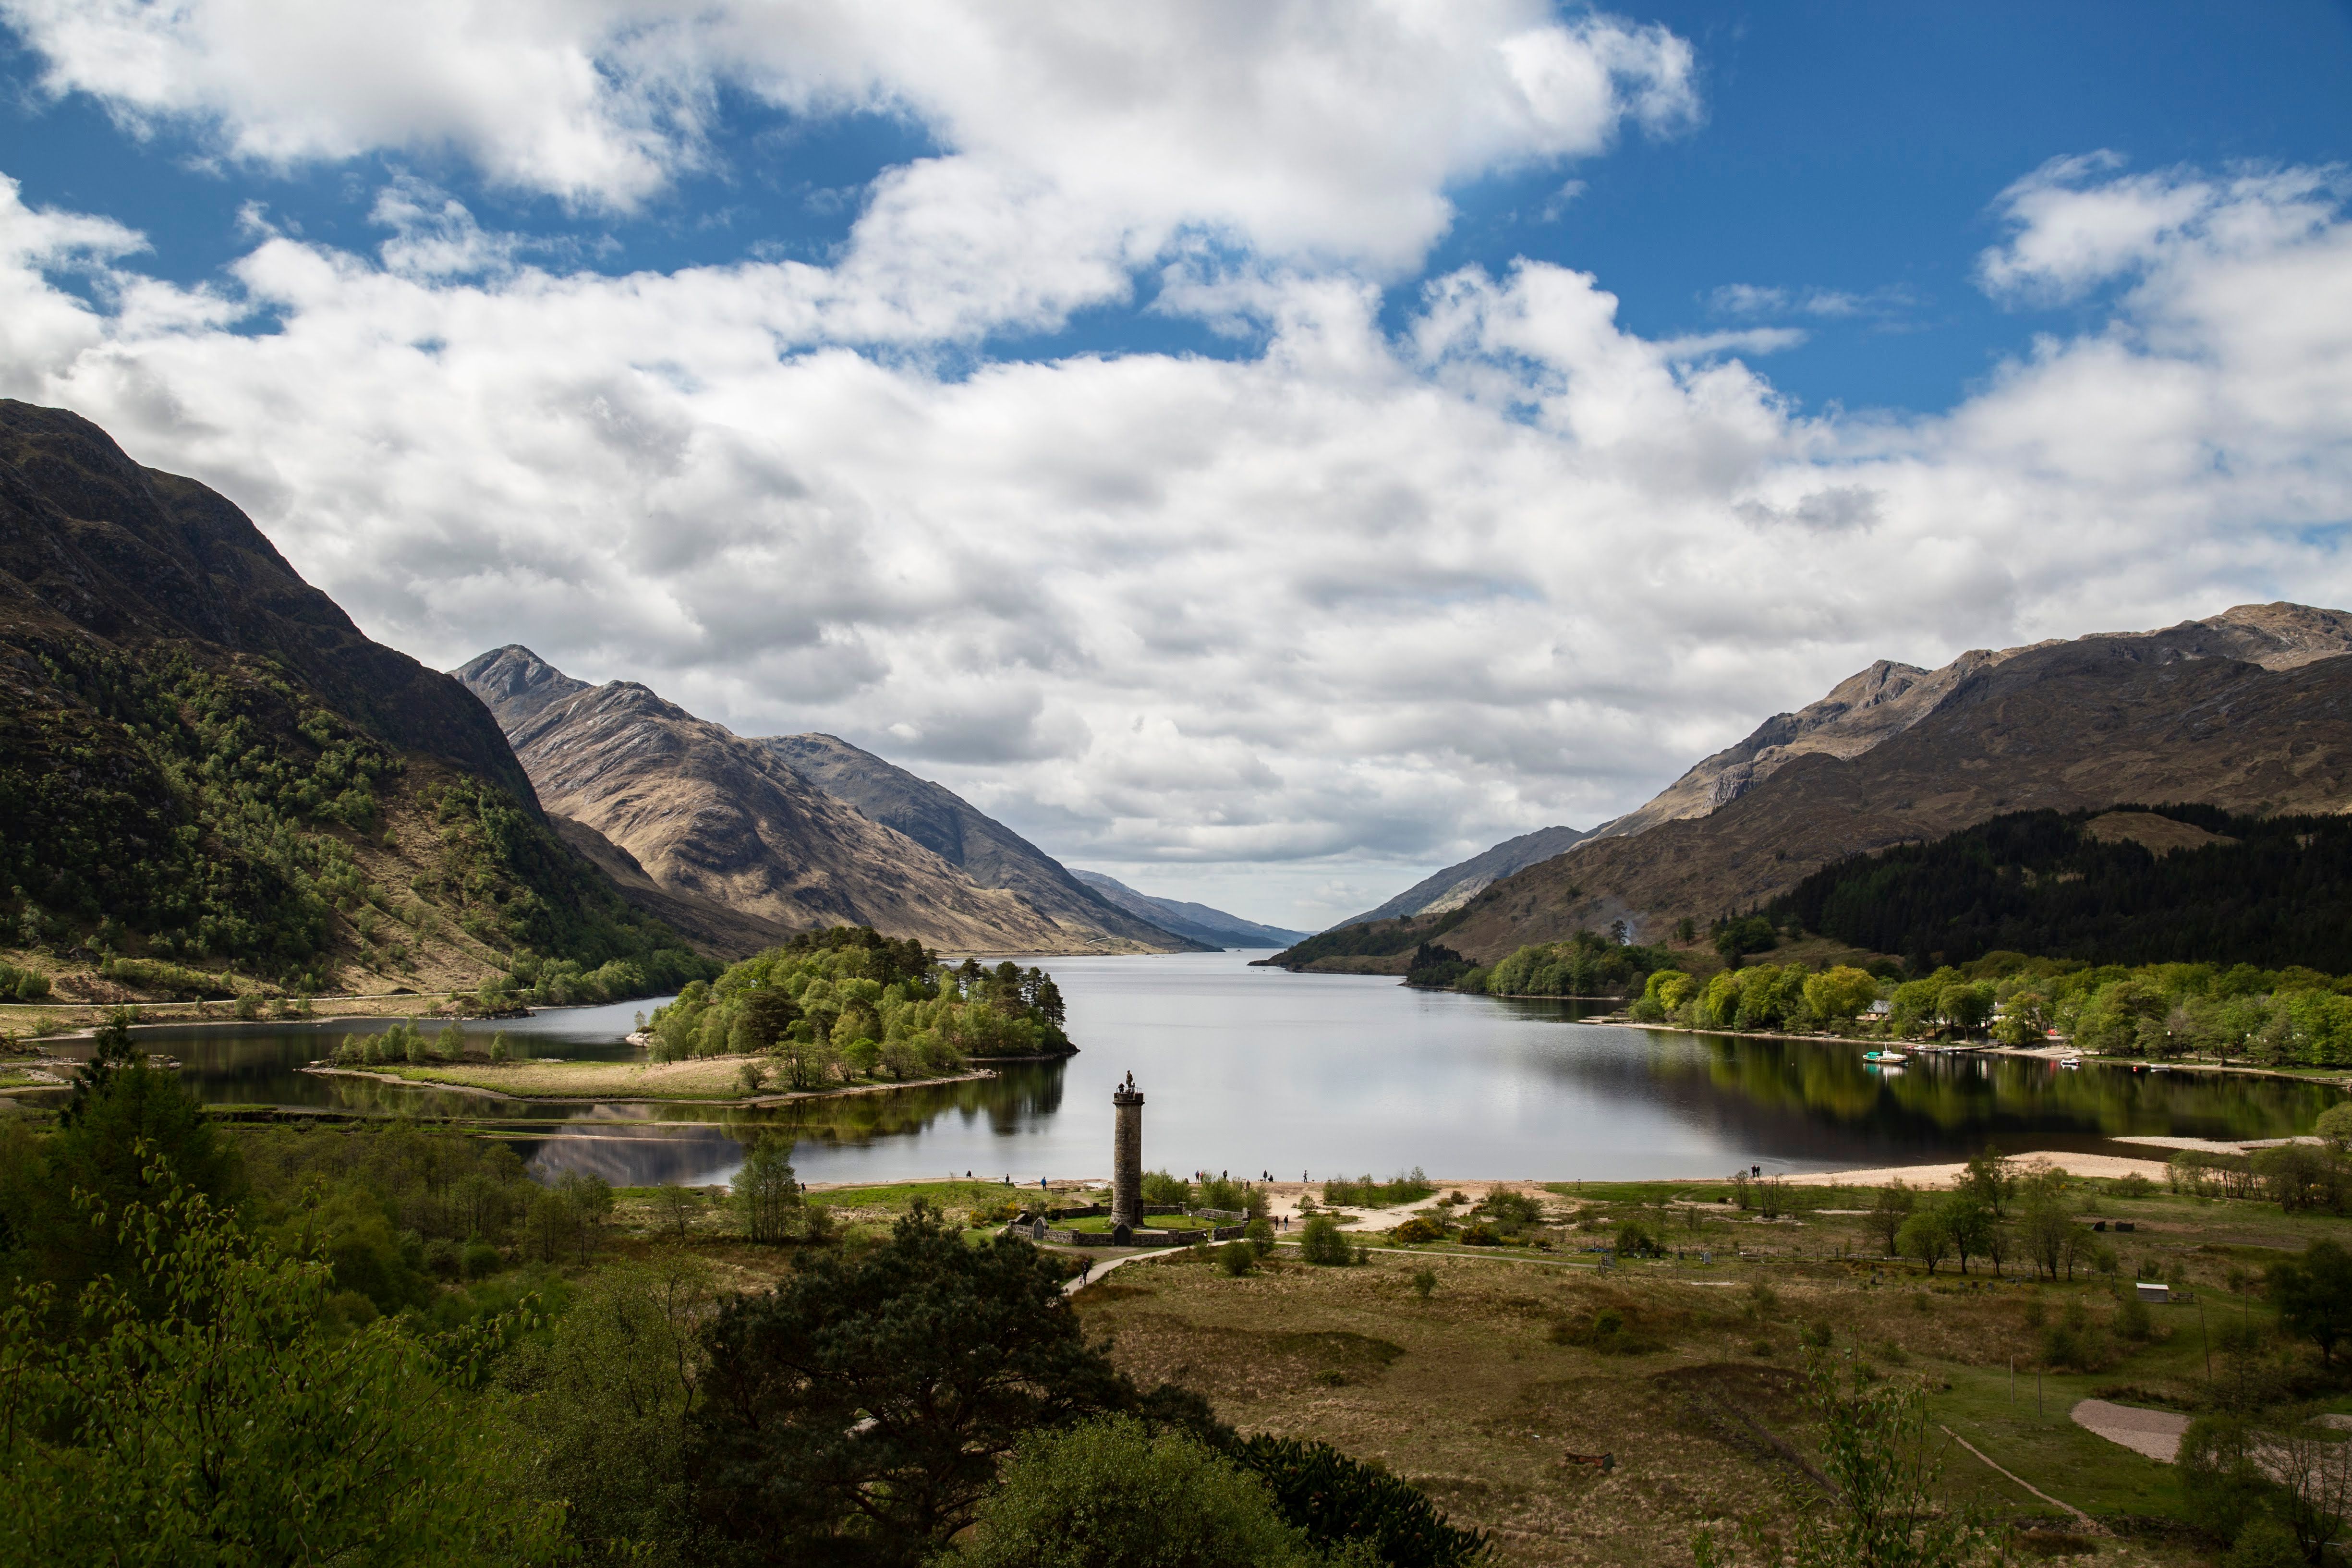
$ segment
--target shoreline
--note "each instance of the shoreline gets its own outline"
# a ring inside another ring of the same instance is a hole
[[[991,1079],[997,1076],[992,1068],[977,1068],[960,1074],[894,1083],[848,1086],[827,1089],[795,1091],[726,1100],[694,1097],[635,1097],[604,1093],[520,1095],[488,1086],[406,1077],[394,1073],[313,1063],[293,1070],[312,1076],[354,1078],[409,1087],[471,1094],[518,1105],[583,1106],[600,1104],[657,1107],[667,1106],[752,1109]]]
[[[2075,1056],[2085,1065],[2128,1068],[2143,1073],[2159,1068],[2168,1072],[2199,1072],[2260,1077],[2352,1091],[2352,1069],[2315,1068],[2300,1071],[2182,1058],[2158,1062],[2147,1058],[2086,1054],[2067,1044],[2020,1048],[1993,1042],[1956,1044],[1879,1039],[1875,1037],[1706,1028],[1664,1023],[1642,1022],[1621,1016],[1600,1016],[1569,1020],[1573,1026],[1611,1026],[1647,1031],[1741,1039],[1776,1040],[1809,1044],[1840,1044],[1903,1050],[1906,1056],[1945,1058],[1993,1056],[2054,1062],[2065,1056]]]

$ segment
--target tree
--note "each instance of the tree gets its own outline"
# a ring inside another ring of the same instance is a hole
[[[854,1259],[820,1254],[772,1290],[726,1302],[701,1336],[709,1362],[689,1462],[714,1562],[889,1565],[914,1563],[974,1519],[1003,1458],[1023,1437],[1130,1405],[1133,1389],[1084,1338],[1054,1263],[1024,1243],[1004,1237],[974,1247],[932,1207],[919,1202],[880,1248]]]
[[[1837,965],[1805,979],[1802,994],[1809,1009],[1821,1019],[1841,1021],[1851,1020],[1877,997],[1877,980],[1866,972],[1848,965]]]
[[[1960,1184],[1977,1198],[1996,1218],[2003,1215],[2004,1205],[2016,1190],[2017,1181],[2011,1168],[2012,1163],[1994,1146],[1989,1144],[1983,1152],[1966,1163]]]
[[[1905,1220],[1898,1233],[1898,1248],[1904,1254],[1925,1263],[1929,1274],[1933,1275],[1937,1267],[1952,1251],[1953,1238],[1939,1205],[1937,1208],[1919,1209]]]
[[[57,1304],[68,1307],[84,1283],[109,1274],[136,1300],[155,1305],[153,1288],[135,1264],[135,1247],[114,1222],[136,1205],[152,1205],[161,1194],[154,1173],[169,1170],[173,1185],[223,1209],[241,1195],[245,1184],[236,1151],[175,1073],[152,1067],[130,1035],[134,1014],[120,1009],[96,1031],[93,1057],[78,1073],[54,1136],[26,1150],[0,1206],[11,1228],[30,1245],[37,1276],[58,1285]],[[84,1202],[94,1199],[110,1218],[103,1226],[84,1223]]]
[[[2314,1240],[2300,1259],[2287,1259],[2271,1267],[2266,1283],[2269,1295],[2279,1314],[2280,1325],[2292,1334],[2310,1341],[2321,1348],[2324,1363],[2332,1362],[2333,1345],[2352,1335],[2352,1256],[2330,1239]]]
[[[761,1136],[751,1145],[732,1184],[733,1200],[742,1220],[746,1238],[757,1244],[773,1244],[789,1238],[792,1222],[803,1205],[795,1171],[791,1163],[792,1141],[776,1136]]]
[[[1872,1232],[1880,1237],[1884,1252],[1893,1255],[1898,1252],[1898,1237],[1902,1226],[1915,1209],[1916,1194],[1898,1177],[1878,1190],[1868,1220]]]
[[[496,1345],[520,1325],[503,1319],[429,1345],[390,1319],[348,1332],[328,1305],[335,1282],[322,1259],[288,1256],[265,1239],[239,1232],[226,1215],[152,1159],[141,1173],[142,1199],[119,1211],[87,1204],[80,1221],[121,1232],[139,1294],[101,1278],[81,1294],[87,1338],[63,1341],[41,1329],[48,1285],[0,1313],[0,1457],[11,1484],[0,1489],[0,1560],[25,1563],[184,1563],[375,1562],[553,1562],[561,1511],[523,1499],[508,1476],[509,1419],[502,1402],[464,1394]]]
[[[1024,1438],[997,1491],[980,1506],[975,1533],[935,1568],[969,1564],[971,1568],[1191,1568],[1210,1564],[1246,1568],[1305,1568],[1327,1561],[1308,1546],[1305,1534],[1281,1518],[1265,1484],[1199,1441],[1171,1431],[1154,1436],[1133,1417],[1114,1416]]]
[[[1990,1233],[1995,1224],[1993,1211],[1971,1190],[1964,1188],[1947,1194],[1937,1205],[1936,1214],[1965,1275],[1971,1256],[1982,1256],[1988,1248]]]
[[[766,1051],[783,1039],[790,1026],[803,1016],[800,1006],[780,984],[761,984],[743,993],[738,1001],[734,1030],[740,1032],[740,1039],[730,1033],[730,1046],[740,1053]]]
[[[646,1264],[601,1270],[591,1277],[544,1340],[526,1340],[500,1370],[500,1383],[522,1396],[520,1410],[530,1438],[525,1464],[527,1481],[542,1496],[564,1505],[567,1532],[592,1562],[677,1563],[685,1557],[690,1528],[690,1489],[686,1469],[688,1423],[702,1368],[695,1330],[710,1300],[706,1269],[673,1251]]]
[[[2021,1179],[2019,1185],[2020,1239],[2027,1256],[2034,1261],[2039,1270],[2056,1279],[2063,1267],[2067,1279],[2087,1239],[2064,1204],[2064,1173],[2042,1167]]]

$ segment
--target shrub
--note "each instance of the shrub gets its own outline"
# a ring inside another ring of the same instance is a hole
[[[50,994],[50,983],[46,975],[0,961],[0,999],[12,999],[26,1002],[37,1002]]]
[[[1141,1199],[1146,1205],[1190,1207],[1194,1204],[1192,1184],[1164,1171],[1144,1173],[1141,1182]]]
[[[1275,1230],[1269,1219],[1259,1217],[1250,1221],[1244,1230],[1244,1237],[1261,1259],[1272,1252],[1276,1244]]]
[[[1256,1262],[1256,1252],[1246,1241],[1235,1240],[1217,1247],[1217,1261],[1223,1273],[1230,1277],[1238,1278],[1245,1276],[1254,1271]]]
[[[1445,1233],[1444,1227],[1427,1217],[1416,1215],[1393,1227],[1390,1233],[1391,1240],[1400,1245],[1415,1245],[1444,1239]]]
[[[1458,1239],[1465,1246],[1490,1246],[1500,1245],[1501,1236],[1482,1221],[1473,1221],[1464,1229]]]
[[[1319,1442],[1259,1435],[1232,1447],[1228,1456],[1267,1485],[1283,1517],[1305,1531],[1311,1546],[1343,1563],[1379,1563],[1393,1568],[1465,1568],[1486,1557],[1491,1543],[1482,1531],[1454,1529],[1423,1492],[1412,1485]]]
[[[1627,1220],[1616,1226],[1614,1250],[1621,1256],[1657,1256],[1664,1250],[1658,1242],[1644,1226],[1636,1221]]]
[[[1326,1182],[1323,1201],[1329,1205],[1358,1207],[1385,1207],[1420,1201],[1434,1193],[1434,1188],[1418,1166],[1410,1173],[1395,1176],[1386,1183],[1377,1182],[1369,1173],[1353,1182],[1339,1178]]]
[[[1062,1433],[1036,1433],[1021,1441],[999,1487],[979,1507],[976,1529],[951,1554],[934,1560],[939,1568],[1086,1568],[1107,1563],[1128,1568],[1181,1568],[1212,1562],[1303,1568],[1317,1560],[1303,1533],[1283,1519],[1266,1485],[1202,1443],[1174,1432],[1153,1433],[1132,1417],[1113,1416]]]
[[[1352,1260],[1352,1249],[1342,1237],[1338,1223],[1328,1215],[1318,1215],[1306,1222],[1301,1237],[1301,1255],[1307,1263],[1327,1266],[1345,1266]]]
[[[1437,1283],[1437,1277],[1433,1270],[1424,1268],[1416,1271],[1411,1278],[1412,1288],[1422,1301],[1426,1302],[1433,1291]]]

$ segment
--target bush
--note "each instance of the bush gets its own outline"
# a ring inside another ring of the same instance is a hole
[[[1219,1267],[1225,1275],[1235,1278],[1245,1276],[1255,1271],[1257,1255],[1255,1248],[1245,1240],[1234,1240],[1217,1247],[1217,1259]]]
[[[1620,1256],[1654,1257],[1661,1254],[1664,1248],[1644,1226],[1636,1221],[1627,1220],[1619,1224],[1615,1230],[1614,1249]]]
[[[25,1002],[38,1002],[50,994],[50,983],[46,975],[0,961],[0,999],[13,999]]]
[[[1305,1568],[1318,1560],[1303,1532],[1284,1520],[1266,1485],[1202,1443],[1171,1431],[1155,1435],[1132,1417],[1113,1416],[1063,1433],[1035,1433],[1022,1441],[995,1491],[980,1505],[975,1531],[950,1554],[934,1560],[935,1568],[1087,1568],[1111,1563],[1125,1568],[1185,1568],[1206,1563]]]
[[[1427,1217],[1415,1215],[1390,1230],[1391,1241],[1400,1245],[1414,1245],[1441,1240],[1446,1236],[1444,1227]]]
[[[1409,1484],[1322,1443],[1259,1435],[1227,1450],[1231,1458],[1266,1483],[1283,1517],[1305,1531],[1312,1547],[1350,1565],[1368,1561],[1399,1568],[1463,1568],[1484,1558],[1491,1543],[1482,1531],[1453,1528],[1424,1493]]]
[[[1352,1249],[1342,1237],[1337,1222],[1326,1215],[1308,1219],[1301,1235],[1301,1255],[1307,1263],[1325,1266],[1346,1266],[1353,1260]]]
[[[1436,1190],[1418,1166],[1408,1174],[1400,1174],[1382,1184],[1367,1174],[1357,1180],[1334,1179],[1325,1183],[1323,1202],[1333,1206],[1367,1207],[1387,1207],[1419,1201],[1431,1195]]]
[[[1501,1243],[1502,1237],[1497,1232],[1482,1221],[1474,1221],[1465,1226],[1458,1238],[1462,1244],[1468,1246],[1496,1246]]]
[[[1272,1252],[1276,1245],[1276,1235],[1270,1220],[1261,1217],[1253,1219],[1244,1229],[1244,1237],[1261,1259]]]

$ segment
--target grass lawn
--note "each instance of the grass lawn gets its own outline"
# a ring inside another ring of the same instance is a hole
[[[1207,1230],[1219,1224],[1232,1224],[1200,1217],[1177,1215],[1151,1215],[1144,1216],[1141,1228],[1172,1231],[1182,1230]],[[1095,1215],[1055,1223],[1060,1228],[1090,1233],[1108,1233],[1114,1229],[1117,1222],[1112,1215]]]
[[[771,1071],[767,1086],[756,1096],[746,1093],[740,1077],[742,1066],[754,1061],[770,1068],[767,1058],[727,1056],[669,1062],[593,1060],[535,1060],[514,1063],[424,1064],[383,1063],[355,1068],[414,1082],[488,1089],[523,1099],[616,1099],[662,1100],[747,1100],[787,1092]],[[854,1083],[840,1088],[894,1087],[898,1085]]]

